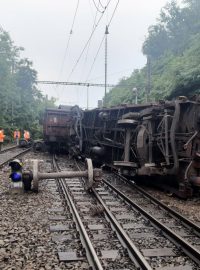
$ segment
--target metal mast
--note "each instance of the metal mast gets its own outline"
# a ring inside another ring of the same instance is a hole
[[[106,26],[105,35],[105,90],[104,103],[105,101],[107,89],[107,35],[109,34],[108,30],[108,26]]]
[[[149,100],[149,95],[151,91],[151,59],[149,55],[147,57],[147,103]]]

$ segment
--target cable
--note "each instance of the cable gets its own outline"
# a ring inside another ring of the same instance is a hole
[[[99,0],[99,3],[102,7],[103,8],[105,9],[106,8],[102,5],[101,0]]]
[[[85,69],[86,64],[89,52],[91,41],[91,39],[88,45],[86,54],[84,63],[83,64],[82,70],[81,74],[85,73],[83,72]],[[96,20],[98,12],[98,10],[96,10],[94,18],[94,21],[92,26],[92,30],[93,30],[96,24]],[[78,85],[75,89],[78,93]],[[81,76],[80,81],[82,81],[82,77]],[[91,8],[90,0],[89,1],[90,6]]]
[[[73,73],[81,58],[84,52],[93,36],[93,35],[101,20],[104,14],[104,12],[103,12],[100,17],[98,21],[97,22],[97,23],[92,31],[92,32],[89,37],[89,38],[81,52],[77,60],[70,73],[68,77],[68,81],[69,79]],[[112,0],[109,0],[108,4],[106,5],[105,9],[106,11],[106,9],[109,5],[111,1]]]
[[[100,0],[97,7],[95,0],[93,0],[93,2],[97,11],[101,13],[103,13],[105,11],[105,7],[103,7],[104,10],[103,11],[99,10],[99,6]]]
[[[77,2],[77,4],[74,16],[72,24],[71,31],[72,31],[74,25],[77,12],[79,4],[79,0]]]
[[[62,73],[64,66],[64,65],[66,58],[68,50],[71,37],[72,33],[73,33],[73,29],[75,21],[75,19],[76,17],[79,4],[79,0],[77,2],[77,3],[75,11],[73,18],[73,19],[70,32],[69,34],[69,38],[68,39],[67,44],[64,55],[61,67],[59,74],[58,78],[59,77],[60,77]]]
[[[103,42],[105,38],[105,34],[104,33],[103,39],[102,39],[96,54],[95,56],[92,64],[89,72],[85,81],[86,82],[87,82],[91,73],[95,63],[100,50],[102,46]]]
[[[91,41],[91,39],[88,45],[85,59],[82,70],[84,70],[84,68],[86,64],[89,52]],[[96,20],[98,12],[97,10],[94,18],[93,27],[92,25],[92,30],[94,30],[96,24]],[[83,72],[82,73],[83,75]]]
[[[117,8],[119,3],[119,0],[118,1],[116,5],[110,20],[107,26],[109,27],[115,14]]]
[[[86,81],[88,80],[91,73],[96,60],[101,47],[105,38],[105,34],[101,42],[97,52],[94,58],[94,60],[91,67],[87,77]],[[109,27],[112,21],[117,8],[119,3],[119,0],[118,1],[115,7],[110,20],[107,26],[108,27]],[[100,0],[99,1],[99,3],[101,3]]]

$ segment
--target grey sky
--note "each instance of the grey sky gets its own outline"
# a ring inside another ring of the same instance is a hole
[[[86,50],[70,77],[69,76],[79,56],[91,33],[96,12],[93,0],[86,0],[80,0],[76,18],[65,61],[62,70],[61,69],[74,14],[77,2],[77,0],[0,0],[0,24],[11,36],[17,46],[22,46],[26,49],[23,55],[33,61],[33,66],[37,71],[39,80],[56,80],[80,82],[85,82],[89,73],[92,64],[98,48],[105,32],[105,26],[109,22],[117,1],[118,0],[111,0],[109,5],[93,36],[88,50]],[[130,75],[135,68],[140,68],[145,64],[146,60],[141,51],[142,44],[147,34],[147,30],[150,25],[155,23],[161,8],[169,1],[165,0],[120,0],[119,4],[113,19],[109,28],[108,43],[108,83],[117,83],[122,77]],[[57,98],[57,104],[78,104],[84,108],[86,105],[86,87],[77,87],[69,86],[65,87],[45,86],[40,85],[40,88],[44,93]],[[104,43],[100,51],[88,80],[89,82],[100,83],[104,83]],[[96,87],[89,87],[89,106],[94,108],[97,104],[97,100],[102,98],[104,92],[104,88]],[[108,0],[100,0],[103,5],[109,2]],[[98,12],[97,19],[102,15]],[[94,0],[97,4],[100,1]]]

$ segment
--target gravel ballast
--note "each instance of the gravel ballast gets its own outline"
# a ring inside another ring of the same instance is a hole
[[[80,268],[67,267],[66,263],[59,263],[56,244],[51,240],[52,236],[49,229],[49,209],[51,209],[54,196],[49,189],[47,185],[47,180],[42,181],[39,188],[39,193],[34,193],[12,194],[10,191],[10,181],[9,179],[10,169],[8,165],[0,169],[0,196],[1,200],[0,209],[0,269],[5,270],[16,270],[23,269],[30,270],[34,269],[41,270],[56,269],[54,270],[65,269],[80,269]],[[165,193],[156,190],[147,188],[146,190],[175,210],[180,212],[191,219],[191,220],[200,224],[200,214],[199,210],[200,202],[200,198],[191,199],[184,201],[177,198],[167,196]],[[50,157],[46,154],[40,154],[28,153],[22,159],[43,159],[42,171],[47,172],[51,171]],[[88,268],[81,267],[81,269],[87,269]]]

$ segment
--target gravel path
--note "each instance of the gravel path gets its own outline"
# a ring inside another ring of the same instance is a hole
[[[49,193],[44,180],[40,186],[40,190],[38,194],[34,193],[12,195],[9,191],[9,182],[8,178],[10,172],[9,167],[5,166],[0,172],[0,199],[1,197],[0,212],[0,269],[5,270],[15,270],[24,269],[29,270],[36,269],[38,270],[53,269],[57,270],[62,269],[73,269],[71,268],[67,268],[65,264],[58,262],[56,246],[51,240],[51,235],[49,229],[48,211],[51,207],[53,199],[53,195]],[[47,156],[44,155],[40,157],[32,153],[26,154],[26,158],[41,158],[47,161]],[[50,171],[50,163],[45,163],[46,171]]]

